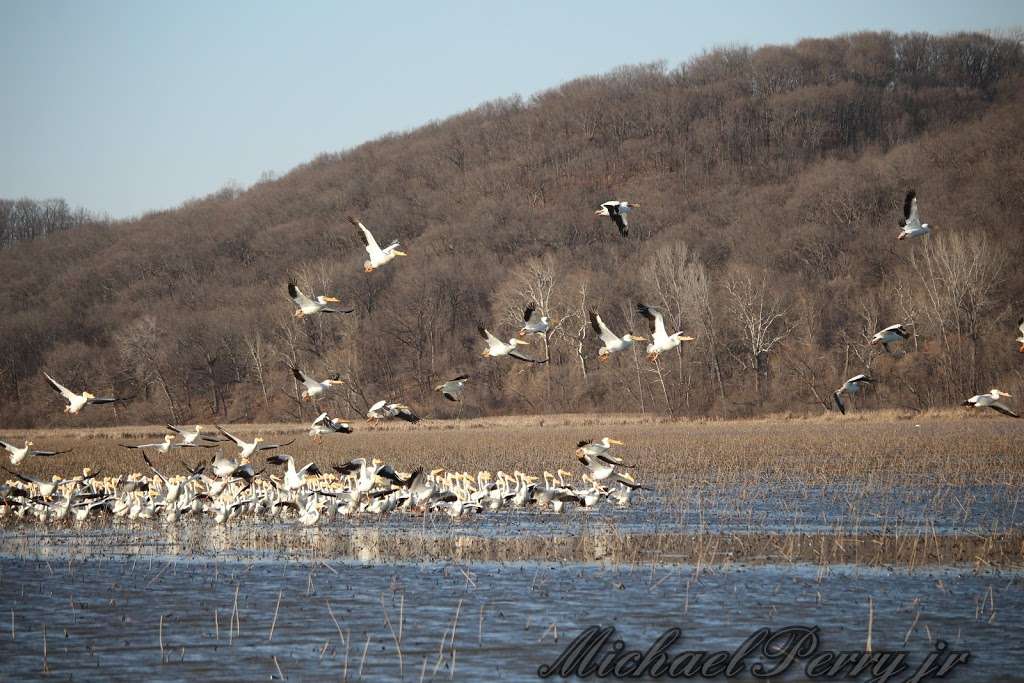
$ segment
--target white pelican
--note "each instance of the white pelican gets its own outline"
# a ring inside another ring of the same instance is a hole
[[[610,454],[611,445],[625,445],[620,441],[606,436],[596,443],[590,440],[583,440],[577,443],[577,449],[594,458],[599,458],[612,464],[625,466],[622,460],[616,456]]]
[[[508,356],[522,361],[541,364],[547,362],[547,360],[539,360],[528,357],[516,350],[517,346],[530,344],[528,342],[515,338],[511,338],[508,343],[503,342],[497,338],[482,326],[478,326],[478,331],[481,337],[487,341],[488,349],[480,353],[484,357],[493,357]]]
[[[542,334],[546,335],[554,324],[548,316],[535,316],[536,310],[536,304],[531,303],[525,308],[523,317],[524,325],[517,334],[521,337],[530,334]]]
[[[295,378],[305,386],[301,396],[303,400],[313,400],[323,395],[335,386],[343,384],[343,381],[336,379],[337,375],[332,378],[321,381],[314,380],[298,369],[293,367],[291,369]]]
[[[226,437],[236,444],[240,450],[239,457],[243,459],[251,457],[255,453],[261,451],[274,449],[289,445],[294,442],[294,439],[284,444],[263,444],[264,439],[261,437],[255,437],[253,442],[246,442],[227,432],[217,424],[217,429]]]
[[[303,468],[296,470],[292,455],[280,454],[271,456],[266,459],[267,463],[276,465],[287,464],[287,470],[283,482],[285,491],[292,491],[300,489],[305,485],[307,473],[310,476],[318,476],[322,473],[314,462],[307,463]]]
[[[181,437],[181,442],[175,445],[178,447],[198,447],[209,448],[220,442],[226,441],[225,438],[212,435],[203,434],[201,425],[195,425],[194,431],[168,424],[167,423],[166,428]],[[211,443],[197,443],[206,441]]]
[[[68,403],[64,409],[64,413],[75,414],[87,405],[97,405],[117,402],[123,400],[118,398],[110,397],[97,397],[89,392],[84,390],[81,394],[76,394],[56,381],[46,373],[43,373],[51,387],[56,391],[61,394]]]
[[[326,434],[339,433],[350,434],[354,431],[349,424],[338,419],[328,417],[328,412],[322,412],[312,423],[308,434],[318,442],[322,441],[322,435]]]
[[[411,423],[415,423],[421,420],[408,406],[400,403],[381,400],[371,406],[367,414],[368,421],[398,418]]]
[[[16,473],[6,468],[1,468],[22,482],[28,484],[36,489],[39,495],[45,498],[49,498],[61,487],[68,484],[75,484],[77,489],[77,487],[93,477],[94,475],[82,478],[63,479],[57,475],[53,475],[51,480],[41,480]]]
[[[848,379],[839,389],[832,393],[836,404],[842,414],[846,414],[845,406],[841,398],[841,394],[845,393],[852,398],[857,393],[865,386],[875,381],[862,373]]]
[[[899,226],[903,229],[896,239],[900,240],[922,236],[930,234],[931,230],[931,226],[926,223],[922,223],[919,216],[916,194],[914,190],[910,190],[905,197],[904,208],[904,218],[899,221]]]
[[[961,405],[977,408],[991,408],[1003,414],[1013,418],[1019,418],[1020,416],[1004,404],[998,400],[1002,397],[1013,397],[1010,393],[1003,392],[997,389],[992,389],[989,393],[985,394],[976,395],[964,401]]]
[[[358,228],[362,240],[370,259],[364,262],[364,271],[369,273],[392,260],[397,256],[407,256],[407,254],[398,250],[399,242],[395,241],[391,244],[383,249],[381,249],[370,231],[357,219],[350,216],[349,221]]]
[[[462,400],[465,385],[469,378],[469,374],[463,374],[436,386],[434,390],[441,393],[445,399],[455,402]]]
[[[595,211],[595,215],[605,216],[609,216],[616,225],[622,237],[628,237],[629,230],[626,215],[629,211],[635,208],[639,208],[639,204],[632,204],[627,201],[610,200],[601,204],[599,209]]]
[[[129,449],[152,449],[162,454],[166,454],[173,448],[181,447],[180,445],[171,443],[175,437],[171,434],[166,434],[162,442],[137,445],[119,444],[122,447]]]
[[[871,345],[881,344],[888,354],[890,351],[889,344],[905,341],[910,337],[909,333],[905,327],[901,324],[896,324],[885,328],[874,335],[870,342]]]
[[[1018,328],[1020,335],[1016,339],[1017,342],[1020,343],[1019,352],[1024,353],[1024,316],[1018,322]]]
[[[331,466],[335,471],[344,476],[358,471],[356,483],[356,490],[360,493],[365,493],[373,489],[375,477],[381,477],[398,486],[406,486],[410,483],[412,478],[404,481],[391,466],[382,464],[379,460],[374,459],[371,463],[367,463],[366,458],[357,458],[343,464]]]
[[[601,339],[604,345],[598,351],[599,360],[606,363],[612,353],[628,350],[633,346],[634,342],[641,341],[647,341],[646,337],[638,336],[627,333],[620,338],[613,333],[605,324],[599,315],[591,310],[590,317],[591,326]]]
[[[30,448],[35,444],[31,441],[25,440],[24,447],[20,448],[4,441],[0,440],[0,446],[9,452],[9,457],[11,465],[18,465],[28,457],[50,457],[70,452],[72,449],[61,451],[38,450]]]
[[[671,335],[667,334],[662,313],[641,303],[637,303],[637,312],[648,320],[652,338],[651,342],[647,347],[648,359],[655,362],[660,354],[678,347],[682,341],[694,341],[694,337],[686,336],[680,331]]]
[[[294,316],[298,318],[319,313],[351,313],[355,308],[343,308],[329,305],[333,303],[340,303],[338,298],[320,295],[313,299],[304,294],[294,282],[288,282],[288,292],[290,297],[297,307]]]

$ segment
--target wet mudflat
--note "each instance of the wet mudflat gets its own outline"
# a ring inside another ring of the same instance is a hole
[[[917,665],[940,639],[972,656],[946,680],[1020,680],[1019,663],[1024,660],[1024,641],[1020,637],[1024,607],[1024,576],[1017,572],[966,572],[950,569],[891,571],[844,566],[759,566],[701,569],[691,566],[629,566],[594,563],[365,563],[316,560],[227,561],[154,557],[0,559],[0,666],[5,680],[269,680],[284,675],[290,680],[535,680],[538,666],[555,661],[568,643],[589,625],[611,625],[630,648],[645,649],[668,627],[681,627],[683,638],[672,650],[735,650],[757,627],[819,626],[822,650],[864,650],[870,620],[873,649],[907,651],[910,664]],[[785,680],[803,679],[797,665]]]

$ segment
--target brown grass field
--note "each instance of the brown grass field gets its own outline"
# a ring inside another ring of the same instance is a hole
[[[357,457],[376,457],[407,471],[418,465],[456,470],[522,470],[539,475],[543,469],[581,471],[574,457],[574,447],[579,439],[612,436],[626,443],[615,452],[636,465],[639,479],[670,487],[742,485],[757,482],[799,482],[812,485],[855,479],[886,485],[926,478],[936,486],[1024,485],[1024,422],[998,416],[949,411],[915,415],[881,411],[841,417],[831,415],[811,418],[778,417],[739,421],[673,420],[624,415],[570,415],[513,417],[375,425],[354,421],[355,434],[327,436],[321,445],[314,442],[301,424],[223,425],[244,439],[260,435],[271,441],[296,441],[282,450],[296,457],[297,465],[312,460],[324,468]],[[0,438],[19,444],[28,437],[39,447],[74,451],[54,458],[33,458],[21,464],[19,471],[30,476],[76,475],[85,465],[110,475],[146,471],[140,452],[118,446],[158,440],[166,430],[157,425],[147,426],[0,433]],[[181,461],[193,462],[210,457],[217,449],[182,449],[153,457],[171,473],[183,472]]]
[[[1017,509],[1024,486],[1024,422],[991,415],[948,411],[920,415],[880,412],[810,418],[779,417],[737,421],[677,421],[625,415],[564,415],[373,425],[357,422],[354,435],[335,435],[316,445],[301,424],[224,425],[243,439],[261,435],[270,442],[296,440],[282,451],[294,455],[300,465],[312,459],[327,473],[331,465],[357,457],[377,457],[407,472],[418,465],[456,470],[521,470],[536,474],[561,468],[582,475],[573,453],[578,440],[609,435],[626,443],[615,451],[635,467],[638,481],[654,488],[656,493],[639,492],[634,527],[621,528],[618,513],[594,519],[586,533],[565,533],[561,518],[541,516],[527,532],[508,519],[496,533],[465,535],[459,522],[430,522],[430,535],[415,534],[427,521],[405,520],[405,533],[374,532],[375,519],[352,519],[345,534],[327,528],[298,531],[242,523],[228,529],[188,524],[157,546],[173,554],[220,553],[237,550],[280,551],[321,558],[345,556],[382,559],[543,560],[595,560],[713,564],[752,562],[852,563],[879,566],[965,565],[1008,568],[1024,567],[1024,539]],[[140,452],[118,446],[158,440],[165,431],[158,426],[93,429],[64,429],[26,434],[2,433],[8,441],[31,437],[39,448],[75,449],[56,458],[33,458],[18,468],[22,474],[74,476],[87,466],[109,475],[148,472]],[[152,457],[167,474],[184,472],[182,464],[211,458],[216,449],[186,449]],[[121,526],[109,540],[131,554],[146,552],[131,526]],[[7,537],[30,554],[41,538],[26,528],[27,536]],[[90,553],[90,541],[68,537],[60,542]]]

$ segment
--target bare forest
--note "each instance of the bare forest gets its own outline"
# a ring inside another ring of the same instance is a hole
[[[946,35],[863,33],[781,46],[717,49],[681,65],[644,64],[570,82],[527,99],[514,97],[318,159],[243,190],[233,187],[133,221],[95,222],[80,214],[71,229],[26,228],[9,236],[15,203],[0,205],[0,273],[0,423],[23,427],[181,422],[306,420],[314,416],[288,366],[321,378],[337,372],[346,384],[322,405],[333,414],[353,417],[381,398],[404,401],[426,417],[621,411],[667,416],[739,417],[772,412],[817,413],[830,409],[830,393],[851,375],[869,371],[878,382],[854,400],[854,410],[884,407],[917,410],[953,405],[992,386],[1024,393],[1024,357],[1014,340],[1024,295],[1024,54],[1019,40],[978,34]],[[600,364],[587,312],[596,310],[614,331],[647,335],[646,322],[635,313],[637,300],[665,311],[667,325],[697,338],[650,364],[641,349]],[[547,339],[535,334],[526,352],[551,360],[542,366],[480,357],[479,323],[506,340],[520,328],[523,308],[532,301],[556,323]],[[132,401],[69,418],[42,377],[44,369],[72,389],[134,397]],[[358,215],[382,243],[398,238],[410,257],[364,274],[365,250],[347,216]],[[296,319],[285,288],[291,279],[308,293],[334,295],[356,312]],[[921,239],[897,241],[904,195],[912,187],[933,233]],[[627,240],[593,210],[610,198],[637,202]],[[868,343],[874,332],[899,321],[913,336],[890,353]],[[443,401],[433,385],[464,372],[472,375],[463,404]]]

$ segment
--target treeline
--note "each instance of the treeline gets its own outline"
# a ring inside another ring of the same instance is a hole
[[[16,242],[36,239],[82,226],[86,224],[100,222],[98,218],[82,208],[72,209],[64,199],[54,199],[39,201],[23,198],[16,200],[0,199],[0,249],[11,246]]]
[[[1024,61],[1020,41],[977,34],[945,35],[862,33],[783,46],[718,49],[677,67],[645,64],[571,82],[530,98],[499,100],[441,122],[316,159],[279,179],[217,194],[128,223],[92,226],[15,246],[0,254],[5,283],[0,305],[0,420],[7,425],[65,424],[57,401],[40,376],[43,368],[73,388],[137,396],[127,407],[93,409],[75,423],[292,419],[312,416],[287,368],[289,364],[321,377],[338,371],[347,385],[323,406],[345,417],[360,414],[378,398],[402,399],[427,416],[580,411],[639,411],[676,415],[749,415],[767,411],[821,411],[844,378],[869,370],[880,382],[853,405],[917,408],[955,404],[980,389],[1022,389],[1024,362],[1012,339],[1024,292],[1022,222],[1024,211]],[[639,352],[601,365],[586,311],[597,310],[616,333],[646,334],[636,301],[664,309],[672,326],[698,338],[650,365]],[[479,322],[506,339],[519,329],[522,308],[532,300],[558,324],[548,340],[536,337],[526,350],[551,360],[544,366],[480,359]],[[289,278],[309,293],[330,293],[358,307],[353,315],[295,320],[286,293]],[[410,256],[369,275],[361,271],[365,252],[346,215],[358,215],[382,242],[397,237]],[[915,187],[931,237],[897,243],[904,192]],[[628,241],[592,210],[608,198],[637,201]],[[892,356],[867,343],[875,331],[895,322],[910,324],[915,336]],[[438,381],[464,372],[473,374],[463,405],[448,404],[431,390]]]

